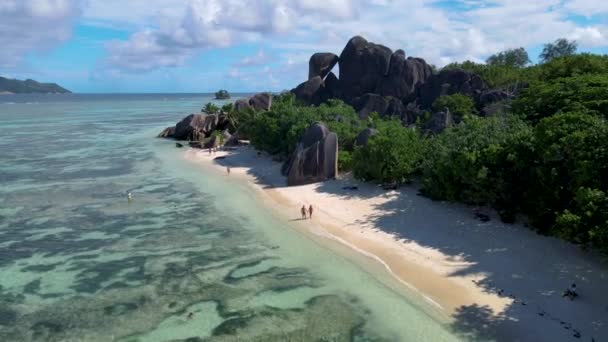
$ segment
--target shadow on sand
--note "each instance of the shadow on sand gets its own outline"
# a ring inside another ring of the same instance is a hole
[[[475,218],[471,208],[458,204],[437,202],[418,195],[418,190],[413,186],[402,187],[397,191],[386,191],[376,185],[349,180],[335,180],[319,184],[317,191],[345,199],[356,198],[365,199],[384,195],[389,200],[375,208],[379,214],[367,217],[366,222],[392,234],[402,241],[415,241],[418,245],[439,251],[451,259],[468,265],[450,276],[478,275],[483,279],[477,283],[484,291],[515,299],[501,314],[494,313],[489,307],[474,305],[459,307],[453,315],[452,329],[463,337],[474,340],[492,340],[499,336],[501,340],[518,340],[525,332],[526,340],[535,341],[607,341],[608,335],[608,274],[606,265],[599,258],[581,250],[575,246],[550,237],[541,236],[519,224],[504,224],[492,213],[490,222],[481,222]],[[279,164],[270,160],[267,155],[259,156],[252,152],[236,150],[231,152],[226,158],[215,161],[218,165],[249,168],[248,173],[264,188],[286,187],[285,178],[278,174]],[[562,299],[561,294],[572,282],[576,283],[581,295],[576,301]],[[351,190],[354,185],[359,190]]]

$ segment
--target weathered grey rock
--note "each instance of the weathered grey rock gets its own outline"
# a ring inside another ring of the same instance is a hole
[[[249,98],[241,99],[235,101],[234,105],[235,111],[242,111],[247,109],[252,108],[256,110],[270,110],[272,103],[272,94],[268,93],[259,93]]]
[[[339,58],[340,77],[339,78],[343,99],[348,102],[357,97],[360,97],[367,93],[374,93],[380,83],[388,73],[392,51],[387,47],[369,42],[360,36],[357,36],[350,39],[341,54]]]
[[[445,129],[454,125],[454,120],[453,116],[446,107],[445,111],[434,113],[431,117],[428,122],[423,125],[423,131],[432,134],[437,134],[441,133]]]
[[[373,128],[366,128],[365,130],[361,131],[358,135],[355,140],[355,145],[358,146],[365,146],[368,144],[370,137],[378,133],[378,130]]]
[[[175,130],[175,126],[171,126],[164,129],[157,137],[162,138],[170,138],[174,137]]]
[[[407,111],[405,106],[401,100],[397,98],[393,97],[388,97],[388,105],[383,117],[387,117],[396,118],[400,119],[405,126],[411,123],[412,119],[409,115],[408,111]]]
[[[414,93],[417,86],[424,83],[432,74],[432,69],[422,58],[405,58],[405,53],[401,50],[396,50],[391,57],[390,66],[388,74],[377,87],[376,92],[383,96],[392,96],[404,100],[410,98]]]
[[[218,135],[212,135],[208,140],[204,142],[203,147],[204,148],[208,149],[211,148],[215,148],[220,146],[220,140]]]
[[[309,105],[318,105],[328,99],[328,95],[325,89],[323,80],[320,76],[316,76],[304,82],[291,91],[295,96],[299,100]]]
[[[191,114],[183,119],[175,125],[174,138],[178,140],[184,140],[199,141],[210,135],[212,131],[216,129],[219,119],[219,115],[215,114]]]
[[[483,91],[477,99],[476,105],[479,110],[481,116],[491,116],[508,108],[509,103],[510,97],[509,93],[503,90],[498,89],[489,90]]]
[[[418,100],[421,107],[426,109],[430,108],[435,100],[442,95],[450,95],[458,93],[470,96],[475,100],[488,88],[479,76],[461,69],[450,69],[448,70],[442,70],[440,73],[431,75],[426,82],[418,85],[417,94]]]
[[[389,105],[386,99],[380,95],[368,93],[360,98],[354,100],[355,105],[359,118],[363,120],[367,120],[370,113],[375,112],[379,114],[380,116],[384,116],[386,112]]]
[[[320,76],[322,80],[326,77],[331,70],[338,62],[338,56],[332,53],[326,53],[316,53],[312,55],[309,61],[309,74],[308,79],[312,79],[313,77]]]
[[[331,179],[336,177],[338,173],[337,160],[338,162],[338,138],[336,134],[329,131],[325,125],[321,123],[314,123],[306,130],[291,157],[284,165],[282,169],[283,174],[287,176],[287,183],[289,186],[307,184]]]
[[[325,89],[327,93],[327,97],[331,99],[337,98],[335,99],[337,99],[341,98],[341,94],[339,81],[335,74],[333,72],[329,72],[324,81]]]
[[[251,105],[249,104],[249,100],[248,98],[246,99],[241,99],[237,100],[234,104],[234,108],[235,110],[240,112],[241,111],[251,108]]]
[[[268,93],[264,92],[266,93],[259,93],[250,98],[249,101],[250,106],[257,110],[266,110],[264,111],[270,110],[270,109],[272,105],[272,94]]]

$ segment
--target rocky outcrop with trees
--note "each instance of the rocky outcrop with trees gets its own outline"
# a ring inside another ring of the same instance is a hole
[[[292,90],[297,99],[308,105],[319,105],[335,98],[340,99],[353,106],[357,111],[361,119],[367,119],[370,113],[375,112],[382,117],[398,118],[405,126],[412,125],[428,111],[432,111],[433,103],[441,96],[460,94],[468,96],[474,101],[479,113],[491,114],[490,106],[495,103],[506,100],[510,97],[508,92],[498,89],[491,89],[480,76],[472,72],[457,68],[443,70],[438,73],[433,73],[433,69],[423,58],[407,57],[404,50],[393,51],[388,47],[370,42],[359,36],[351,38],[339,56],[329,52],[312,54],[309,63],[309,79]],[[339,79],[331,70],[335,65],[339,65],[340,73]]]
[[[289,185],[304,184],[334,178],[340,172],[351,171],[357,179],[383,184],[388,190],[416,179],[422,194],[432,198],[494,208],[506,223],[522,217],[539,232],[560,237],[581,245],[595,247],[608,253],[608,83],[608,56],[574,53],[577,44],[562,39],[544,46],[540,64],[530,66],[526,51],[521,48],[504,51],[489,57],[486,63],[465,62],[450,64],[437,71],[425,61],[368,41],[361,37],[353,37],[339,55],[327,52],[314,54],[309,61],[309,78],[290,92],[271,97],[263,94],[238,101],[224,112],[227,130],[238,136],[247,136],[254,147],[267,152],[276,160],[284,160],[283,171]],[[167,128],[161,135],[203,137],[223,129],[220,118],[191,117],[178,127]],[[331,69],[339,65],[339,78]]]

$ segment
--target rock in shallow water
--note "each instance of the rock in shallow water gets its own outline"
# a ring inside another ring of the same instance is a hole
[[[210,134],[217,127],[219,120],[219,115],[215,114],[191,114],[180,121],[175,127],[174,138],[178,140],[188,140],[197,141],[201,140]]]

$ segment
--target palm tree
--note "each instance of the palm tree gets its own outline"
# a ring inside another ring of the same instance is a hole
[[[211,114],[215,113],[219,111],[219,107],[216,105],[210,102],[208,102],[203,108],[201,111],[206,113]]]

